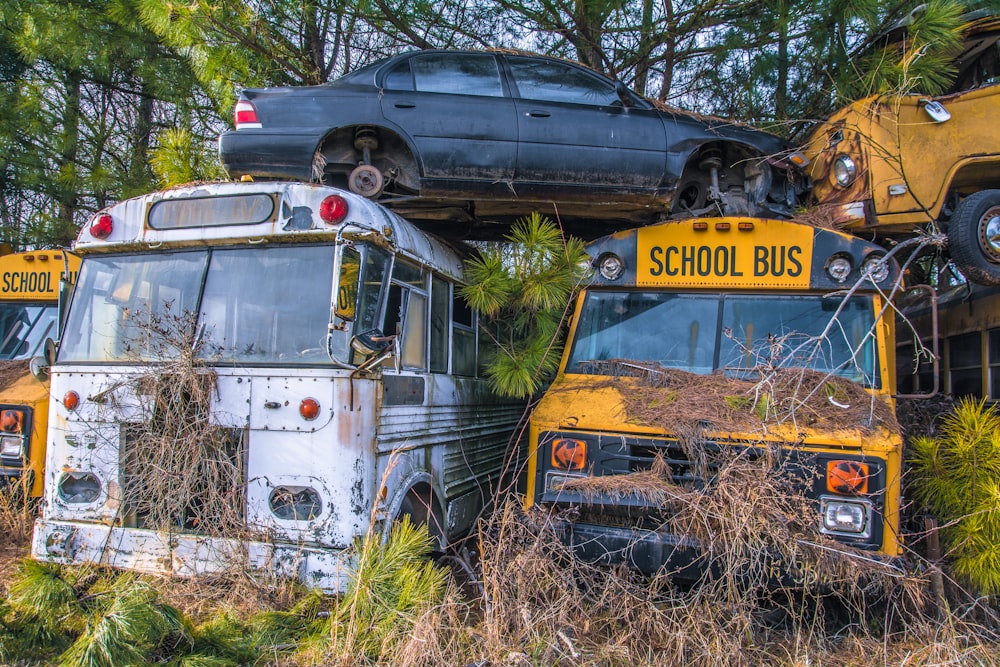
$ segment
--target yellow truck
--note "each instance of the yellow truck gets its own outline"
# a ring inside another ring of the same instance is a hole
[[[43,353],[46,340],[57,337],[59,326],[59,305],[61,286],[72,282],[79,268],[80,258],[64,250],[36,250],[0,256],[0,478],[9,483],[23,483],[26,491],[34,498],[42,494],[47,429],[49,385],[35,378],[29,370],[29,360]]]
[[[954,57],[958,75],[951,93],[934,97],[920,94],[871,96],[859,100],[838,111],[813,130],[806,147],[814,198],[822,215],[839,228],[877,239],[897,239],[911,236],[916,230],[932,227],[947,230],[949,255],[967,279],[981,284],[1000,284],[1000,136],[995,125],[1000,103],[1000,85],[996,84],[999,59],[1000,19],[984,11],[969,16],[963,50]]]
[[[588,244],[595,275],[577,299],[559,372],[531,415],[526,505],[547,507],[560,517],[564,538],[584,560],[628,564],[644,572],[684,571],[701,557],[698,541],[671,529],[669,513],[655,495],[632,484],[629,476],[659,470],[671,490],[705,485],[712,468],[700,465],[692,451],[708,452],[715,464],[738,457],[753,459],[775,455],[781,471],[794,471],[815,533],[882,562],[900,556],[899,526],[901,437],[893,415],[894,317],[885,315],[886,297],[899,279],[899,268],[880,246],[847,234],[791,221],[718,217],[665,223],[616,233]],[[779,414],[786,399],[766,387],[782,374],[795,378],[803,395],[798,414]],[[656,416],[659,407],[687,400],[692,409],[676,419]],[[743,409],[742,427],[729,418],[691,415],[714,405],[720,415]],[[825,409],[836,413],[854,406],[836,422],[815,417]],[[713,383],[728,383],[723,395],[711,396]]]

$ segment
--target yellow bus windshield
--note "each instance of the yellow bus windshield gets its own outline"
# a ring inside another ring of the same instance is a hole
[[[766,294],[686,293],[592,290],[586,294],[565,370],[571,373],[614,374],[614,361],[637,361],[704,375],[721,369],[733,375],[744,375],[762,367],[801,367],[832,373],[870,387],[879,387],[874,329],[875,313],[871,295],[855,296],[848,300],[816,294],[794,295]]]
[[[0,302],[0,359],[26,359],[39,354],[46,338],[55,336],[58,307],[54,302],[50,304],[14,302]]]

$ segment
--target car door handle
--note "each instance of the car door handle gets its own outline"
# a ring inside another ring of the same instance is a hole
[[[527,116],[539,118],[545,118],[550,117],[551,114],[549,112],[538,110],[530,110],[532,111],[527,111],[525,115]]]
[[[415,108],[415,103],[409,102],[397,102],[393,104],[396,108],[407,109],[411,108]]]

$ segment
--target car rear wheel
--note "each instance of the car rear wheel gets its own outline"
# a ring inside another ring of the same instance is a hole
[[[971,281],[985,285],[1000,285],[1000,190],[984,190],[968,196],[959,203],[948,227],[948,241],[951,258],[966,277]]]
[[[375,198],[381,193],[384,183],[384,178],[380,170],[373,165],[363,164],[356,167],[350,174],[348,178],[348,185],[350,190],[355,193],[368,198]]]

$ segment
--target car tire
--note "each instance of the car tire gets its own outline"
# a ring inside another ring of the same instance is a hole
[[[948,244],[951,258],[968,280],[983,285],[1000,285],[1000,190],[983,190],[968,196],[959,203],[948,225]]]

